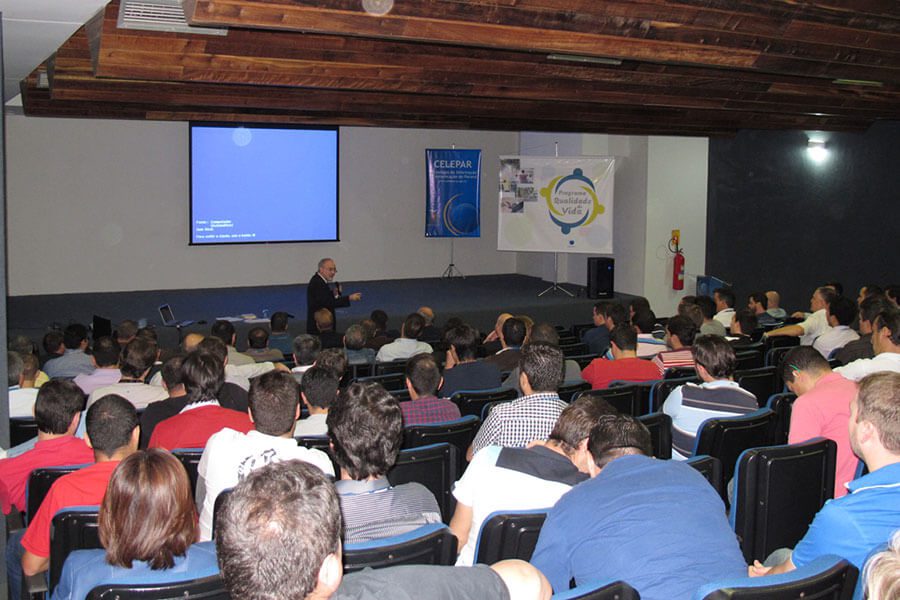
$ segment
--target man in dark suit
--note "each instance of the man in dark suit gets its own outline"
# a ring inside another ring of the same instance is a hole
[[[357,301],[361,299],[361,294],[357,292],[346,296],[342,295],[339,283],[331,285],[337,271],[335,263],[331,258],[324,258],[319,261],[317,273],[312,276],[307,288],[307,319],[306,324],[307,332],[314,335],[318,333],[315,322],[314,315],[316,311],[323,308],[328,310],[334,318],[335,314],[334,309],[349,306],[351,301]],[[336,328],[336,319],[333,320]]]

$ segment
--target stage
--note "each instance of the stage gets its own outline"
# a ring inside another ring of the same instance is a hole
[[[159,331],[161,345],[168,346],[177,344],[177,331],[161,325],[158,309],[160,304],[170,303],[177,319],[196,321],[184,330],[207,333],[215,318],[252,313],[261,318],[265,309],[269,314],[281,310],[296,316],[290,322],[290,332],[297,334],[305,331],[306,301],[306,284],[191,290],[165,290],[128,292],[8,297],[8,335],[26,334],[38,343],[50,326],[76,322],[89,324],[95,314],[112,320],[114,324],[126,319],[145,320]],[[514,274],[446,278],[435,278],[342,282],[344,293],[362,292],[362,300],[337,311],[337,329],[342,332],[348,325],[368,317],[372,310],[380,308],[389,314],[389,328],[399,329],[404,317],[424,304],[435,310],[437,326],[442,326],[447,318],[455,316],[482,330],[490,330],[500,312],[528,315],[537,322],[544,321],[567,326],[591,321],[591,307],[597,301],[586,297],[584,287],[562,284],[577,296],[573,298],[556,290],[537,296],[551,284],[537,278]],[[246,331],[253,325],[235,322],[238,333],[238,348],[246,345]],[[616,299],[627,300],[629,295],[616,293]]]

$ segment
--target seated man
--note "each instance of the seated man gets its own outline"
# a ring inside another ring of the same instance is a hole
[[[380,309],[375,309],[370,314],[370,318],[361,323],[366,327],[371,329],[367,336],[367,347],[371,348],[377,352],[380,348],[398,337],[399,333],[394,330],[388,331],[387,327],[388,321],[388,317],[386,312]]]
[[[429,523],[438,523],[442,520],[440,510],[432,493],[421,484],[413,483],[391,486],[385,475],[395,463],[402,441],[402,417],[398,401],[377,383],[368,382],[352,384],[338,396],[328,413],[327,421],[333,456],[340,469],[340,479],[334,484],[340,498],[344,522],[344,543],[355,543],[402,534]]]
[[[118,352],[121,352],[127,345],[127,344],[137,336],[139,328],[137,322],[127,319],[118,324],[114,333],[116,343],[118,347]]]
[[[145,380],[158,356],[158,346],[153,342],[141,337],[137,337],[127,344],[121,355],[120,364],[121,377],[117,383],[97,388],[90,394],[87,406],[91,406],[95,400],[106,395],[117,395],[129,400],[138,409],[143,409],[153,402],[159,401],[168,397],[166,390],[159,386],[146,384]]]
[[[656,366],[651,361],[636,357],[637,335],[633,327],[623,326],[618,326],[611,333],[610,338],[613,361],[602,358],[594,359],[582,372],[582,378],[591,384],[592,389],[606,389],[612,381],[624,381],[635,382],[655,380],[659,378],[659,372]]]
[[[406,359],[419,353],[432,353],[434,349],[428,344],[417,340],[424,326],[424,319],[417,313],[410,313],[401,327],[401,336],[394,341],[384,345],[379,349],[375,359],[379,362],[389,362],[395,360]]]
[[[679,367],[689,367],[694,365],[694,359],[691,351],[691,347],[697,334],[697,328],[690,318],[681,315],[677,315],[669,319],[666,325],[666,345],[669,350],[658,353],[651,362],[658,367],[659,379],[663,377],[667,369]]]
[[[726,329],[730,324],[730,319],[733,314],[733,309],[728,313],[729,319],[729,325],[724,325],[718,317],[716,310],[717,306],[714,300],[708,296],[702,295],[694,298],[694,304],[700,309],[703,320],[699,329],[698,335],[716,335],[724,337],[727,333]]]
[[[249,364],[256,362],[253,358],[245,354],[238,352],[235,345],[236,341],[236,330],[231,322],[223,320],[217,320],[211,328],[210,335],[221,340],[226,345],[227,349],[228,363],[237,366]]]
[[[900,414],[897,409],[897,400],[900,396],[900,373],[884,372],[868,376],[860,382],[857,396],[850,404],[849,432],[850,444],[854,451],[867,466],[869,473],[848,483],[850,494],[827,502],[815,517],[806,534],[794,549],[791,556],[775,567],[764,567],[757,562],[749,568],[749,575],[755,576],[787,572],[806,565],[822,555],[831,554],[843,557],[861,570],[870,551],[889,540],[894,531],[900,528]]]
[[[495,353],[484,358],[484,363],[491,364],[495,366],[500,372],[507,372],[515,368],[518,364],[521,353],[521,347],[525,341],[526,331],[525,323],[519,319],[514,317],[505,320],[501,329],[500,341],[502,348]]]
[[[120,345],[110,337],[105,336],[95,340],[91,356],[92,363],[95,367],[94,371],[88,374],[81,374],[75,377],[74,382],[88,395],[98,388],[118,383],[122,377],[118,365],[120,354]]]
[[[441,341],[443,334],[442,330],[435,325],[435,314],[433,308],[426,306],[421,306],[416,312],[422,316],[425,322],[425,325],[420,336],[421,340],[428,343]]]
[[[488,356],[494,354],[502,348],[500,339],[503,323],[509,318],[514,316],[509,313],[501,313],[496,319],[494,327],[482,341],[479,351],[481,356]],[[456,324],[452,324],[452,320],[460,321],[459,319],[454,317],[449,320],[445,325],[445,331]]]
[[[370,348],[366,347],[367,338],[365,329],[362,325],[354,324],[347,328],[343,337],[343,343],[346,356],[350,365],[363,364],[371,364],[375,362],[376,351]]]
[[[50,378],[73,378],[78,375],[91,373],[95,368],[86,352],[88,345],[88,330],[83,324],[74,323],[67,326],[63,333],[63,343],[64,347],[62,355],[52,358],[45,363],[43,369]]]
[[[662,411],[672,417],[672,459],[683,460],[691,457],[696,437],[703,422],[711,418],[743,415],[757,410],[759,406],[756,397],[750,392],[741,388],[733,379],[736,365],[735,352],[725,339],[717,335],[698,336],[691,348],[697,374],[702,381],[700,385],[689,383],[675,388],[665,401]]]
[[[140,448],[147,448],[149,441],[156,426],[161,422],[180,413],[188,403],[187,393],[183,383],[182,366],[185,355],[177,354],[168,359],[163,365],[161,371],[162,387],[168,392],[168,398],[148,405],[140,415],[141,432],[140,441]],[[230,385],[226,383],[223,387]]]
[[[253,358],[255,362],[278,361],[282,361],[284,356],[281,350],[269,347],[269,333],[263,327],[253,327],[248,332],[248,348],[245,354]]]
[[[251,386],[249,397],[249,415],[256,429],[246,433],[225,428],[210,437],[199,463],[196,496],[197,505],[201,507],[199,520],[200,541],[212,540],[213,511],[216,499],[222,491],[233,487],[254,470],[271,463],[294,459],[299,459],[314,465],[328,475],[334,476],[334,470],[328,455],[321,451],[298,446],[293,437],[295,420],[299,417],[298,387],[293,378],[287,373],[272,371],[254,380]]]
[[[732,346],[736,349],[743,348],[754,344],[751,335],[758,325],[757,316],[749,309],[745,308],[737,310],[734,314],[730,329],[730,334],[727,339]]]
[[[833,351],[842,347],[848,343],[859,339],[857,332],[851,329],[850,325],[856,318],[858,310],[856,305],[851,299],[841,296],[835,296],[826,308],[826,316],[829,326],[812,344],[827,360]]]
[[[483,522],[492,512],[537,509],[543,509],[554,505],[561,496],[575,485],[587,479],[589,455],[587,448],[587,440],[591,430],[602,416],[617,412],[605,401],[589,397],[583,397],[566,406],[546,441],[529,448],[505,448],[498,446],[489,446],[478,452],[453,490],[457,503],[450,527],[458,539],[460,551],[456,565],[466,566],[474,564],[476,547]]]
[[[789,390],[798,395],[792,406],[788,443],[793,444],[817,437],[825,437],[836,442],[837,446],[835,485],[833,497],[838,498],[847,493],[846,483],[854,479],[858,461],[850,446],[848,428],[851,402],[857,393],[857,384],[833,372],[827,360],[812,347],[800,346],[787,351],[782,361],[782,378]]]
[[[760,291],[749,294],[747,308],[756,316],[759,326],[764,327],[774,325],[780,321],[768,312],[769,301],[766,293]]]
[[[516,400],[495,406],[482,425],[469,449],[467,457],[470,461],[473,455],[483,448],[492,445],[510,447],[525,447],[529,442],[547,438],[567,404],[560,399],[557,391],[562,382],[564,357],[559,347],[542,342],[535,342],[524,345],[520,365],[519,384],[524,395]]]
[[[501,381],[501,374],[496,362],[489,362],[485,359],[480,361],[476,359],[477,349],[477,332],[468,325],[463,324],[452,328],[446,332],[444,338],[449,347],[447,355],[443,378],[443,383],[440,388],[441,396],[446,398],[451,396],[458,391],[472,391],[499,388]],[[510,318],[504,324],[504,330],[511,321],[515,321],[521,328],[521,334],[524,339],[524,323],[518,319]],[[515,349],[516,354],[520,353]]]
[[[730,326],[734,311],[734,307],[736,299],[734,291],[731,288],[725,287],[714,290],[713,296],[716,310],[715,319],[726,328]]]
[[[548,323],[539,323],[532,326],[528,343],[546,343],[559,348],[559,333],[554,326]],[[581,375],[581,368],[576,360],[566,359],[563,364],[565,370],[562,384],[579,383],[583,381]],[[500,385],[505,388],[513,388],[521,395],[522,391],[519,386],[520,376],[520,369],[517,365]]]
[[[810,308],[811,312],[800,324],[791,324],[767,332],[765,337],[789,336],[800,337],[800,345],[812,345],[814,341],[828,329],[827,307],[836,295],[833,288],[824,286],[816,289],[810,300]]]
[[[22,537],[12,535],[7,545],[7,567],[12,597],[20,597],[21,573],[30,576],[46,571],[49,566],[50,548],[50,529],[53,516],[60,510],[67,507],[97,505],[101,502],[112,472],[120,461],[137,449],[139,434],[138,418],[134,407],[126,400],[117,396],[104,396],[87,410],[85,442],[93,449],[94,464],[59,478],[51,487],[40,508],[29,524]],[[21,571],[10,568],[18,555],[21,559]]]
[[[782,321],[787,318],[787,313],[780,306],[780,295],[777,291],[771,290],[765,293],[768,302],[766,312],[770,315],[777,321]]]
[[[874,357],[874,351],[872,345],[872,335],[875,318],[889,305],[883,295],[865,297],[859,305],[859,338],[846,344],[835,352],[834,356],[843,366],[859,359],[869,359]]]
[[[334,315],[329,309],[319,309],[314,314],[314,318],[316,330],[316,335],[319,337],[322,349],[335,348],[341,348],[343,345],[343,336],[335,331]]]
[[[327,436],[327,417],[330,406],[337,397],[339,385],[339,379],[327,369],[319,366],[312,366],[303,376],[300,386],[300,398],[310,413],[307,418],[296,421],[295,436]]]
[[[291,370],[298,383],[302,381],[303,373],[313,366],[321,349],[321,343],[318,337],[308,334],[300,334],[294,338],[293,345],[293,355],[295,366]]]
[[[407,362],[405,373],[405,384],[412,400],[400,403],[404,427],[418,425],[444,422],[459,419],[461,415],[458,406],[453,402],[445,398],[437,398],[436,393],[443,381],[441,374],[433,355],[429,354],[420,354],[410,358]]]
[[[33,414],[34,405],[38,394],[38,389],[33,384],[36,372],[37,362],[32,355],[30,355],[32,386],[26,387],[26,373],[25,358],[16,351],[8,351],[7,355],[8,373],[9,418],[30,418]]]
[[[344,577],[341,555],[341,508],[335,488],[317,468],[299,461],[287,461],[268,465],[252,472],[234,489],[220,513],[216,544],[222,574],[231,597],[246,600],[269,600],[275,598],[290,600],[345,600],[371,598],[390,598],[399,600],[427,597],[466,600],[489,599],[548,600],[550,592],[546,579],[535,569],[522,561],[503,561],[491,567],[481,565],[469,568],[416,565],[364,570]]]
[[[870,359],[859,359],[836,369],[835,371],[845,377],[854,381],[859,381],[868,374],[884,371],[900,372],[900,310],[893,308],[882,311],[875,317],[872,336],[872,345],[875,356]]]
[[[283,356],[289,356],[292,352],[292,344],[293,338],[288,332],[288,322],[290,315],[283,311],[278,311],[273,313],[270,319],[270,325],[271,333],[269,337],[268,344],[270,348],[280,350]]]
[[[588,464],[591,479],[575,487],[561,498],[551,510],[543,526],[531,561],[548,579],[556,592],[566,592],[573,577],[577,585],[596,580],[624,580],[638,591],[642,600],[669,600],[675,598],[691,598],[698,587],[713,580],[741,577],[745,572],[744,561],[736,536],[729,525],[721,498],[700,473],[683,463],[653,459],[649,432],[640,422],[628,415],[603,416],[591,432],[588,445],[592,460]]]
[[[53,380],[40,387],[33,408],[33,413],[38,429],[37,442],[33,449],[15,457],[0,460],[0,504],[5,515],[14,509],[24,512],[26,507],[26,486],[32,470],[51,466],[84,464],[93,462],[93,453],[82,439],[74,436],[79,424],[85,399],[80,389],[71,381]]]

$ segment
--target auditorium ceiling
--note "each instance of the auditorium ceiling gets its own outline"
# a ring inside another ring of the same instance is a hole
[[[900,4],[894,0],[737,1],[715,0],[180,0],[114,0],[77,31],[20,83],[24,110],[27,115],[168,120],[204,120],[335,125],[726,136],[743,129],[864,130],[877,119],[900,120]]]

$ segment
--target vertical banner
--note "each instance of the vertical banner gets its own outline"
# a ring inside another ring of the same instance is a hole
[[[614,157],[568,157],[500,156],[499,191],[498,250],[609,254],[613,251],[612,240],[614,173]]]
[[[425,237],[480,237],[480,182],[481,150],[426,149],[427,187]]]

